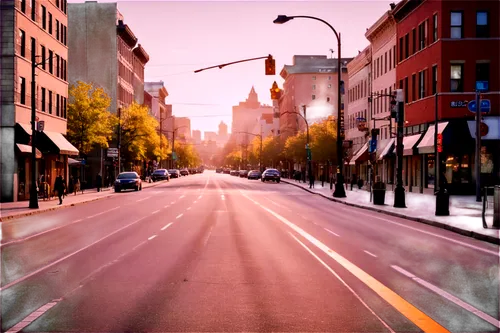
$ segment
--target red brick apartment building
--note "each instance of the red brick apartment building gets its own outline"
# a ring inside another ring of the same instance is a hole
[[[36,179],[41,187],[47,184],[52,188],[57,174],[61,174],[68,180],[68,166],[69,156],[78,155],[78,150],[68,142],[64,136],[67,130],[68,78],[68,24],[66,0],[2,0],[0,7],[0,48],[2,55],[0,66],[0,160],[0,202],[28,200],[32,183],[31,170],[35,167]],[[31,115],[33,102],[35,103],[36,121],[38,125],[44,124],[44,128],[37,133],[35,138],[36,152],[36,162],[33,166],[31,159],[32,144]],[[36,69],[35,97],[32,93],[32,67],[34,63],[38,65]]]
[[[474,172],[474,153],[475,130],[474,114],[468,111],[467,102],[474,99],[476,81],[487,81],[489,85],[489,92],[482,94],[482,98],[491,100],[491,112],[484,114],[484,121],[489,128],[488,134],[482,137],[483,145],[481,152],[481,176],[483,185],[499,183],[500,145],[500,94],[499,69],[500,55],[500,26],[499,21],[500,1],[465,1],[403,0],[395,6],[392,13],[397,23],[397,55],[396,86],[404,90],[405,101],[404,182],[409,190],[423,192],[425,188],[433,188],[435,155],[433,142],[436,106],[439,124],[438,132],[442,137],[442,153],[440,153],[440,169],[445,175],[452,193],[472,193],[477,176]]]

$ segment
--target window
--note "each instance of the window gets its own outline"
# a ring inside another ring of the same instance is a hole
[[[20,2],[21,6],[21,11],[26,14],[26,2],[25,0],[21,0]]]
[[[66,45],[67,45],[67,27],[65,26],[63,26],[63,44]]]
[[[48,30],[49,34],[52,34],[52,15],[49,11],[48,16],[48,21],[49,19],[48,26]]]
[[[463,92],[463,64],[452,64],[450,68],[451,72],[450,74],[451,82],[451,86],[450,88],[451,92]]]
[[[387,52],[385,52],[384,59],[384,73],[387,73]]]
[[[315,100],[316,99],[316,95],[313,94],[312,96],[312,100]]]
[[[52,114],[52,91],[49,90],[48,93],[48,100],[49,98],[48,104],[48,108],[49,114]]]
[[[398,58],[400,63],[403,59],[403,50],[404,42],[402,36],[399,40],[399,56]]]
[[[452,11],[451,14],[451,30],[450,37],[456,39],[464,38],[463,37],[463,12],[456,11]]]
[[[58,94],[56,94],[56,116],[60,116],[60,95]]]
[[[56,76],[59,77],[60,77],[60,70],[61,66],[60,62],[61,62],[60,56],[56,54],[55,56],[56,58]]]
[[[24,77],[20,77],[20,103],[24,105],[26,105],[26,80]]]
[[[330,102],[330,97],[327,97],[327,102]]]
[[[52,75],[53,73],[53,51],[49,50],[49,60],[48,58],[49,64],[49,71]]]
[[[26,55],[26,35],[24,31],[20,29],[19,32],[19,34],[20,54],[23,57],[27,56]]]
[[[35,63],[36,61],[36,42],[35,38],[31,37],[31,61]]]
[[[425,70],[420,72],[419,73],[419,97],[420,99],[425,97],[426,96],[425,87]]]
[[[63,116],[66,120],[67,116],[67,98],[65,97],[63,97],[63,109],[64,113]]]
[[[425,46],[426,42],[425,41],[426,32],[425,31],[425,21],[418,26],[419,33],[417,34],[419,35],[418,50],[421,50],[426,47]]]
[[[405,48],[405,59],[408,58],[409,54],[409,34],[407,34],[404,36]]]
[[[312,76],[312,80],[316,80],[316,76]]]
[[[437,14],[434,14],[433,17],[433,42],[437,41],[438,37],[438,18]]]
[[[42,69],[45,70],[46,68],[46,50],[45,46],[42,45],[41,48],[41,55]]]
[[[476,37],[481,38],[488,38],[489,36],[489,27],[488,16],[488,12],[484,11],[478,11],[476,14]]]
[[[31,0],[31,19],[34,21],[36,21],[36,0]]]
[[[389,70],[393,69],[392,68],[392,49],[390,49],[389,52]]]
[[[45,88],[41,88],[41,110],[42,112],[46,112],[46,90]]]
[[[416,74],[412,74],[412,101],[413,101],[417,100],[416,96],[417,96],[416,90],[417,92],[416,78]]]
[[[393,46],[393,66],[391,67],[395,68],[396,66],[396,46]]]
[[[476,63],[476,81],[485,81],[489,83],[490,69],[490,64],[488,63]]]
[[[60,25],[58,20],[57,19],[55,20],[56,24],[55,22],[56,26],[56,39],[59,40],[60,40],[60,29],[59,25]]]
[[[405,103],[408,103],[409,97],[409,90],[408,77],[405,77],[404,82],[404,91],[405,99]]]
[[[41,7],[42,13],[42,27],[45,31],[47,28],[47,12],[46,7],[42,5]]]
[[[416,30],[415,27],[412,31],[412,52],[415,53],[417,52],[417,39]]]
[[[316,86],[314,83],[312,86],[312,90],[316,90]]]
[[[432,68],[432,94],[436,94],[437,92],[437,84],[438,76],[437,69],[437,65],[434,65]]]
[[[60,7],[60,0],[56,0],[56,5],[59,9]]]

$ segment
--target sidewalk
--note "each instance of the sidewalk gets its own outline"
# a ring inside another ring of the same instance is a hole
[[[299,183],[294,180],[286,179],[280,179],[284,182],[301,188],[311,193],[319,195],[332,201],[339,202],[349,205],[379,212],[423,223],[450,230],[457,233],[492,243],[496,244],[500,244],[499,238],[500,231],[496,229],[491,229],[493,218],[493,207],[492,200],[488,199],[489,203],[486,212],[486,221],[488,225],[488,229],[483,229],[482,214],[482,203],[476,202],[474,196],[450,196],[450,216],[435,216],[435,195],[406,192],[406,204],[407,208],[393,208],[394,194],[392,190],[392,185],[387,187],[384,206],[374,205],[370,200],[370,192],[356,188],[351,191],[349,186],[346,192],[346,198],[333,198],[329,183],[325,183],[323,188],[320,182],[315,182],[315,188],[309,190],[309,185],[304,183]]]
[[[58,198],[54,197],[50,200],[46,200],[38,199],[39,209],[32,209],[28,208],[29,204],[29,201],[21,201],[5,203],[0,203],[0,222],[5,222],[14,219],[30,215],[38,214],[53,210],[65,208],[109,197],[114,194],[114,190],[110,187],[106,188],[103,188],[101,192],[97,192],[96,188],[84,190],[83,194],[79,191],[76,196],[74,193],[69,194],[64,197],[62,205],[58,205]],[[165,182],[150,183],[143,181],[142,185],[143,189],[156,186]]]

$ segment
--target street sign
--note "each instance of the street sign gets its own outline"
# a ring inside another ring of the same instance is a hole
[[[481,92],[485,92],[489,90],[489,82],[487,81],[476,81],[476,91]]]
[[[39,132],[43,132],[44,128],[44,123],[46,122],[42,121],[38,121],[37,126],[39,128],[37,128]]]
[[[489,132],[489,128],[487,124],[483,122],[481,122],[480,125],[480,131],[481,137],[486,136]]]
[[[118,157],[118,148],[108,148],[107,151],[107,157]]]
[[[485,99],[480,101],[480,109],[481,113],[487,113],[491,111],[491,102],[489,99]],[[476,102],[477,101],[470,101],[467,106],[469,111],[475,113],[477,109]]]
[[[369,153],[373,153],[376,152],[377,148],[377,140],[369,140]]]
[[[177,160],[177,156],[176,152],[172,152],[172,158],[173,160]]]

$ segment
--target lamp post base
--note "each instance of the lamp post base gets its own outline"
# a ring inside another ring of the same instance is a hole
[[[338,173],[337,174],[337,181],[335,184],[335,190],[333,194],[333,197],[340,198],[345,198],[346,196],[346,194],[343,180],[343,176]]]
[[[440,189],[436,194],[436,204],[435,215],[438,216],[448,216],[450,215],[449,208],[449,193],[446,191]]]
[[[39,208],[37,195],[39,194],[37,192],[36,189],[30,192],[29,207],[31,209],[37,209]]]
[[[394,207],[399,208],[407,208],[405,204],[405,191],[404,187],[400,186],[396,186],[395,190],[394,191],[395,195],[394,196]]]

